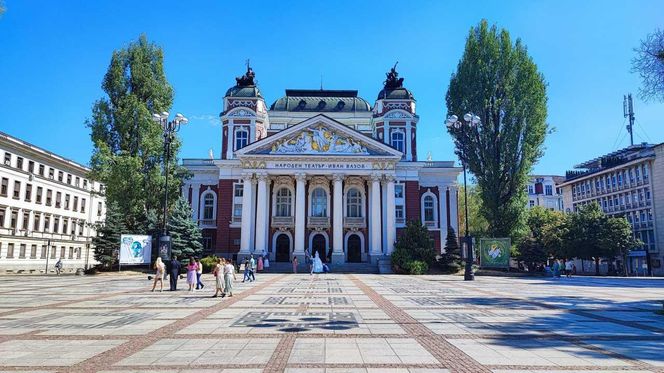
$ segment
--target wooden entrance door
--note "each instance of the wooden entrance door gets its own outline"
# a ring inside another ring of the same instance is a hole
[[[281,234],[277,237],[276,244],[276,248],[275,255],[276,253],[275,262],[290,262],[290,237],[286,234]]]
[[[347,244],[347,262],[357,263],[361,262],[361,239],[357,234],[353,234],[348,237]]]

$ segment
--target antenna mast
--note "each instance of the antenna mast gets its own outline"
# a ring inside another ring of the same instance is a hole
[[[633,102],[631,93],[624,97],[623,105],[624,117],[629,119],[629,123],[627,126],[627,130],[630,135],[630,145],[634,146],[633,135],[633,127],[635,119],[633,108]]]

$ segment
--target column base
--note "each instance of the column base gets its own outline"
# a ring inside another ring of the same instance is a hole
[[[332,266],[333,265],[337,265],[344,264],[345,262],[345,257],[344,253],[339,253],[333,252],[331,259]]]
[[[389,256],[386,256],[381,253],[375,253],[371,254],[370,252],[369,260],[367,261],[374,265],[377,264],[379,260],[389,258]]]

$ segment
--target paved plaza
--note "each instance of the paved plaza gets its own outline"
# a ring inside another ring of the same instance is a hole
[[[0,278],[0,371],[55,372],[257,372],[388,372],[504,372],[664,372],[664,316],[656,313],[664,299],[664,280],[591,278],[540,279],[480,277],[470,284],[458,277],[330,274],[326,275],[260,274],[256,283],[237,283],[234,298],[212,298],[213,277],[205,274],[208,285],[203,291],[150,293],[146,276],[106,274],[86,277],[70,276],[54,277],[20,276]]]

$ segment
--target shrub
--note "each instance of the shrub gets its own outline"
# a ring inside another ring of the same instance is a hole
[[[411,273],[410,269],[412,265],[410,262],[415,261],[423,262],[426,266],[424,271],[428,271],[428,265],[435,261],[435,253],[433,247],[433,242],[426,227],[419,222],[413,221],[409,221],[403,233],[399,237],[395,245],[395,249],[391,255],[392,264],[394,272],[399,273]],[[418,270],[422,267],[417,264]]]
[[[462,266],[462,262],[461,258],[460,251],[456,234],[453,228],[449,227],[446,239],[445,248],[445,252],[438,261],[438,263],[442,270],[452,273],[458,272]]]
[[[214,267],[217,263],[218,258],[214,255],[210,256],[208,256],[200,259],[200,261],[203,266],[203,272],[206,273],[210,273]]]
[[[408,274],[415,275],[421,275],[427,273],[429,268],[428,264],[426,262],[419,260],[412,260],[407,262],[406,262],[405,266]]]

